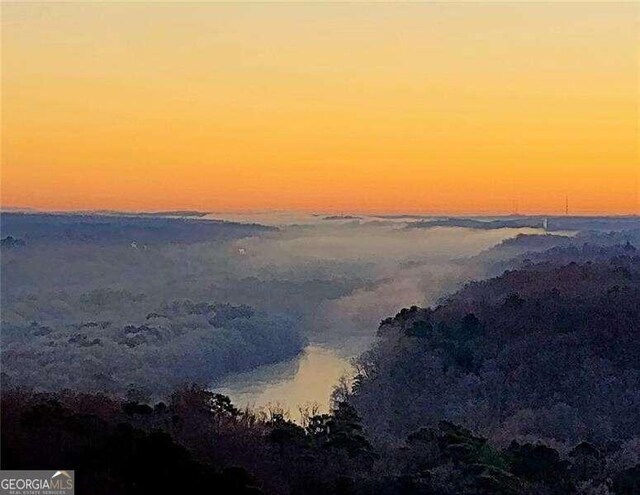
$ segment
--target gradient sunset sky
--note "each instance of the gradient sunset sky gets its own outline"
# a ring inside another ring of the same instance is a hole
[[[3,3],[2,13],[2,206],[61,210],[98,209],[137,210],[197,209],[206,211],[291,210],[338,212],[474,214],[512,213],[517,202],[519,213],[563,213],[568,195],[571,214],[638,214],[639,3],[509,3],[345,4]]]

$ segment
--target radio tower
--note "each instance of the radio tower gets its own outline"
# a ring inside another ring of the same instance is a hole
[[[568,195],[565,195],[565,215],[567,215],[568,217],[569,211],[569,202]]]

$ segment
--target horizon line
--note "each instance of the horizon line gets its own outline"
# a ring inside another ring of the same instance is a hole
[[[311,216],[352,216],[356,215],[368,217],[465,217],[575,217],[640,217],[640,213],[574,212],[512,212],[406,212],[400,211],[364,212],[355,210],[341,211],[342,212],[301,209],[268,209],[234,210],[212,210],[185,208],[141,210],[100,208],[72,209],[44,209],[26,206],[0,206],[0,213],[53,214],[108,214],[137,215],[141,214],[152,215],[183,214],[183,216],[228,215],[286,214],[305,214]]]

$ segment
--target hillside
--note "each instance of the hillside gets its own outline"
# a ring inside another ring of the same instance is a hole
[[[405,436],[420,427],[432,425],[442,419],[453,421],[482,432],[498,442],[514,438],[533,438],[559,442],[624,440],[640,436],[640,365],[640,259],[633,248],[626,248],[627,255],[616,254],[607,260],[580,263],[546,262],[528,265],[495,278],[470,284],[435,308],[409,308],[382,322],[379,332],[382,341],[359,360],[360,374],[351,400],[363,414],[367,427],[377,435]]]

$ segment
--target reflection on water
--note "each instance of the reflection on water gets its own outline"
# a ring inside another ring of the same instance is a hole
[[[277,404],[290,412],[295,419],[298,406],[317,402],[322,412],[327,412],[330,404],[330,395],[339,379],[344,375],[351,376],[352,368],[350,362],[351,358],[359,353],[370,340],[353,345],[344,347],[339,350],[315,344],[310,345],[297,357],[289,361],[263,366],[251,371],[234,375],[212,386],[213,391],[228,395],[236,406],[243,407],[261,408],[273,404]]]
[[[289,361],[261,367],[249,372],[233,375],[211,387],[215,391],[228,395],[238,407],[250,406],[256,408],[277,404],[295,416],[299,405],[317,403],[323,411],[328,411],[331,392],[342,375],[352,375],[350,359],[368,348],[374,338],[365,337],[353,346],[354,335],[371,335],[381,320],[410,305],[431,306],[445,294],[455,290],[469,280],[484,276],[483,263],[463,263],[460,257],[473,256],[504,240],[520,234],[543,233],[540,229],[529,228],[507,229],[478,229],[451,227],[440,227],[432,229],[406,229],[403,223],[367,223],[355,225],[349,220],[340,226],[326,221],[321,217],[293,218],[292,214],[286,213],[272,217],[272,225],[287,225],[299,221],[314,224],[314,228],[286,227],[272,235],[248,237],[232,242],[234,253],[239,253],[237,266],[245,275],[264,279],[267,290],[254,292],[240,284],[237,293],[230,293],[241,299],[258,301],[262,307],[300,315],[301,330],[310,339],[326,339],[323,344],[313,343],[298,357]],[[277,291],[272,292],[267,280],[273,281]],[[267,218],[253,218],[265,224]]]

